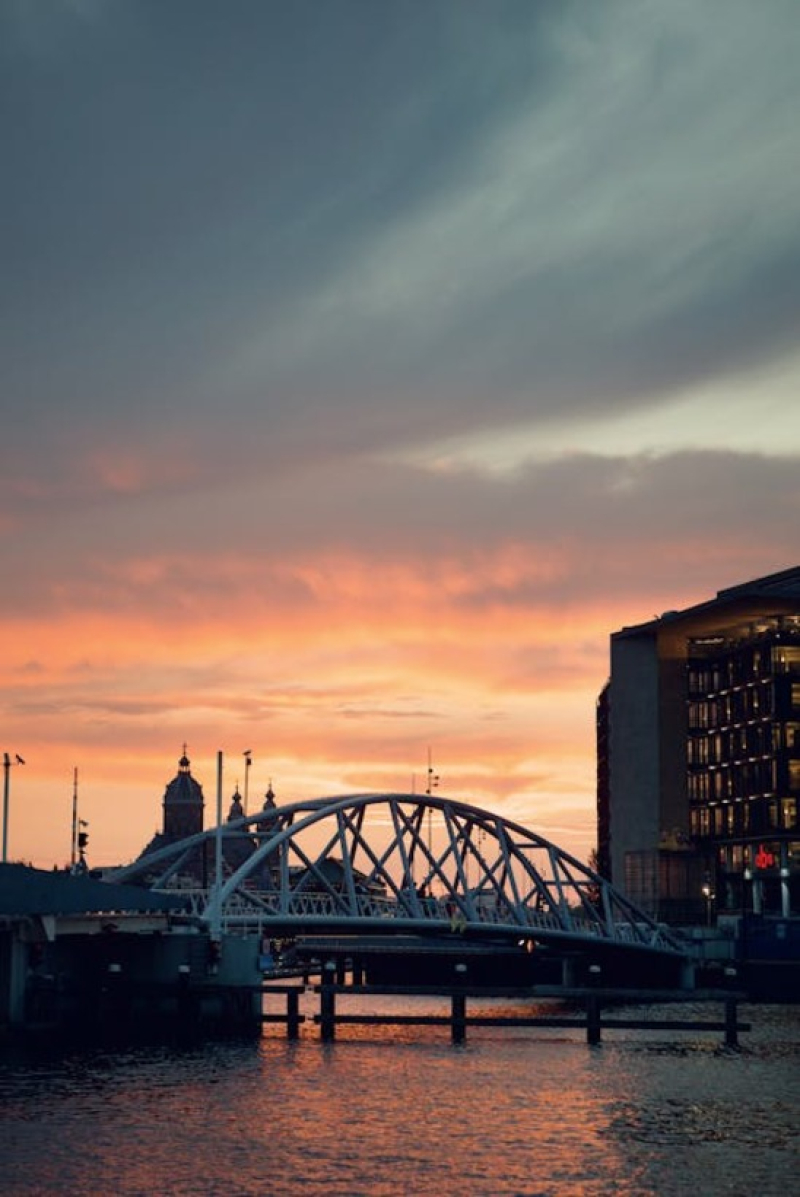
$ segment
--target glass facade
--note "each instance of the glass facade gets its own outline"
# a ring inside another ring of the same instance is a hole
[[[690,807],[690,825],[693,838],[715,863],[715,875],[707,882],[718,913],[742,911],[788,915],[800,913],[800,825],[797,818],[800,795],[800,615],[764,619],[725,635],[697,637],[689,641],[687,665],[687,790]]]

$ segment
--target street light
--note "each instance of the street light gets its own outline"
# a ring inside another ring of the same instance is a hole
[[[707,878],[703,885],[701,891],[706,903],[707,926],[712,926],[712,916],[713,904],[715,897],[715,892],[710,880]]]
[[[4,784],[3,822],[2,845],[2,863],[7,863],[8,820],[9,813],[10,768],[14,765],[24,765],[25,761],[19,754],[15,754],[13,762],[8,752],[3,753]]]

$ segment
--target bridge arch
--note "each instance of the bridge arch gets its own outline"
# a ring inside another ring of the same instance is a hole
[[[244,816],[144,856],[114,874],[114,881],[143,880],[157,890],[183,889],[196,914],[213,932],[256,926],[274,935],[319,934],[437,934],[456,931],[469,936],[586,944],[590,940],[668,954],[684,954],[680,941],[642,912],[588,866],[529,829],[479,807],[442,796],[395,793],[370,793],[306,800]],[[216,859],[212,885],[192,887],[182,869],[197,850]],[[233,836],[248,847],[241,864],[224,851]]]

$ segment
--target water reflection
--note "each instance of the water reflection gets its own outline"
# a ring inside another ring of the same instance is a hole
[[[800,1010],[762,1008],[747,1011],[756,1028],[739,1051],[726,1051],[712,1038],[659,1039],[621,1032],[598,1049],[588,1049],[581,1034],[522,1029],[472,1032],[465,1046],[451,1047],[446,1028],[347,1028],[335,1044],[322,1045],[312,1027],[293,1045],[271,1031],[260,1040],[187,1049],[145,1048],[120,1053],[79,1051],[50,1058],[7,1058],[0,1066],[0,1137],[6,1194],[146,1195],[163,1193],[224,1195],[307,1194],[311,1197],[415,1195],[603,1195],[634,1197],[759,1192],[765,1197],[793,1191],[798,1163],[795,1128],[800,1092]]]

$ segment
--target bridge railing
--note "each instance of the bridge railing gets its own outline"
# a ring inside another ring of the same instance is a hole
[[[287,895],[278,890],[254,890],[232,894],[223,911],[222,924],[225,929],[260,928],[278,917],[322,919],[340,918],[425,921],[458,930],[475,924],[525,930],[557,931],[602,938],[608,933],[598,923],[570,916],[567,920],[554,912],[524,906],[513,908],[506,903],[479,902],[461,905],[450,898],[430,897],[403,900],[370,894],[356,894],[355,908],[347,895],[307,892],[294,892]],[[193,916],[203,919],[212,896],[211,890],[181,890]],[[637,938],[633,929],[617,928],[616,938],[635,942]]]

